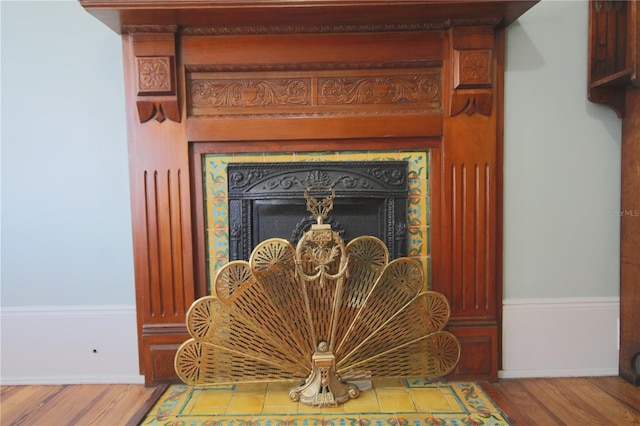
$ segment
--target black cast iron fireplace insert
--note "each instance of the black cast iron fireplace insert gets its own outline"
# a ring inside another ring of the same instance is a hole
[[[374,235],[387,245],[391,259],[407,256],[408,165],[406,161],[339,161],[335,162],[280,162],[258,163],[230,163],[227,167],[228,184],[230,260],[248,260],[253,248],[262,241],[273,237],[285,238],[295,245],[315,221],[306,209],[306,202],[303,195],[307,187],[321,185],[333,188],[336,194],[333,210],[325,222],[330,224],[335,231],[339,233],[346,243],[359,235]]]

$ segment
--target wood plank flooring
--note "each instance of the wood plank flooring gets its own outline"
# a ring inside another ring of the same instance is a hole
[[[142,385],[51,385],[47,386],[1,386],[0,391],[0,425],[37,425],[47,426],[88,425],[101,425],[108,426],[129,425],[131,420],[141,417],[162,394],[163,388],[146,388]]]
[[[513,379],[504,379],[496,383],[483,383],[483,388],[490,396],[517,425],[580,425],[640,425],[640,389],[629,384],[617,377],[589,378]],[[0,422],[1,426],[20,425],[52,426],[83,425],[113,426],[135,424],[135,420],[147,411],[162,392],[163,388],[145,388],[141,385],[57,385],[53,386],[0,386]]]
[[[516,379],[502,380],[495,384],[483,384],[484,389],[490,396],[517,425],[640,425],[640,388],[635,387],[618,377],[599,377],[593,378]]]

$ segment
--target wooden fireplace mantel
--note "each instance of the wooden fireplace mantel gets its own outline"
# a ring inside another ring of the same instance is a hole
[[[449,328],[461,341],[463,354],[453,377],[496,380],[500,362],[502,294],[502,152],[504,53],[504,29],[538,1],[316,0],[137,1],[81,0],[82,6],[122,36],[124,61],[140,367],[148,385],[175,380],[173,360],[177,347],[186,340],[185,313],[195,299],[207,293],[202,182],[202,155],[209,153],[399,150],[430,150],[431,287],[448,297],[452,312]],[[359,84],[373,87],[372,91],[348,92]],[[225,96],[225,82],[237,88],[233,96]],[[256,96],[256,90],[269,90],[269,96]]]
[[[154,0],[79,0],[83,7],[119,34],[126,31],[126,27],[145,25],[175,25],[183,27],[214,26],[240,27],[281,26],[317,28],[326,25],[332,26],[377,25],[442,25],[456,20],[470,24],[484,18],[497,19],[502,26],[509,25],[533,5],[537,1],[473,0],[462,1],[452,0],[254,0],[219,0],[215,1],[195,0],[158,1]]]

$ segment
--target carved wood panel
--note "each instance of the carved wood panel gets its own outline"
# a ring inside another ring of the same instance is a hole
[[[275,116],[344,115],[421,113],[426,111],[437,112],[441,107],[440,68],[396,68],[388,69],[390,64],[380,64],[386,69],[374,69],[332,70],[336,68],[355,68],[357,64],[324,64],[322,68],[313,71],[299,70],[299,66],[279,67],[291,69],[283,71],[262,70],[260,65],[247,67],[255,71],[248,73],[210,72],[192,72],[188,74],[189,112],[190,116],[209,116],[258,115]],[[319,66],[310,63],[309,67]],[[198,66],[199,70],[206,67]]]
[[[163,321],[172,318],[177,322],[183,318],[186,313],[186,308],[190,305],[189,292],[180,284],[185,282],[185,272],[192,266],[185,263],[183,246],[185,238],[183,234],[183,226],[184,222],[182,206],[185,201],[183,187],[188,187],[188,182],[184,179],[182,171],[178,170],[147,170],[143,172],[145,224],[145,234],[149,283],[148,292],[149,297],[147,310],[149,322]]]

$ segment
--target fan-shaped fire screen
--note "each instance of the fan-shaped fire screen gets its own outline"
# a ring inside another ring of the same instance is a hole
[[[412,258],[399,258],[390,262],[387,246],[375,236],[356,237],[346,245],[339,235],[323,222],[332,208],[335,192],[330,187],[310,187],[305,192],[307,207],[317,220],[294,247],[284,239],[274,238],[266,240],[255,247],[248,262],[240,260],[229,262],[217,272],[213,285],[215,295],[196,299],[187,314],[187,328],[192,337],[178,349],[175,359],[175,370],[186,384],[198,385],[249,382],[300,381],[289,393],[292,400],[319,407],[338,405],[358,396],[361,390],[348,380],[367,378],[413,377],[438,378],[451,372],[459,360],[460,345],[456,337],[443,330],[448,321],[450,310],[446,298],[440,293],[423,290],[424,279],[421,264]]]

